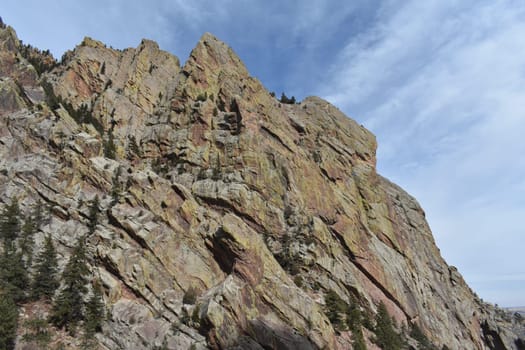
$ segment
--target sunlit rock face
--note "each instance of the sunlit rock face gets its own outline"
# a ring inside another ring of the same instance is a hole
[[[77,240],[87,232],[88,203],[97,195],[102,209],[97,228],[87,239],[91,278],[102,283],[108,316],[96,339],[101,349],[151,349],[164,346],[170,349],[351,349],[354,335],[344,327],[336,330],[326,313],[325,296],[331,290],[372,319],[382,301],[400,329],[416,325],[438,349],[518,349],[520,345],[511,319],[478,299],[455,268],[447,265],[438,251],[422,210],[415,199],[376,172],[376,137],[321,98],[310,97],[294,105],[279,102],[248,71],[232,49],[211,35],[205,33],[182,68],[177,58],[161,49],[153,42],[144,39],[138,47],[118,51],[88,37],[50,70],[40,74],[21,53],[22,47],[11,27],[0,29],[0,192],[3,203],[16,196],[24,210],[40,200],[49,208],[49,218],[37,235],[37,246],[51,233],[63,267]],[[362,328],[368,348],[375,348],[373,331]],[[80,346],[72,340],[71,349]],[[409,337],[408,344],[418,344]]]

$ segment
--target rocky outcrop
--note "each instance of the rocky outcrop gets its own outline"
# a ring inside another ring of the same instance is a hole
[[[382,301],[398,325],[417,325],[434,345],[451,349],[517,349],[519,342],[511,321],[475,296],[456,269],[447,265],[436,246],[422,209],[414,198],[376,173],[376,137],[324,100],[312,96],[297,104],[281,104],[249,73],[230,47],[205,33],[182,68],[177,58],[159,49],[158,44],[144,39],[136,49],[115,50],[87,37],[53,69],[40,75],[20,52],[20,44],[12,28],[0,29],[0,199],[16,196],[26,209],[41,199],[50,209],[49,221],[38,235],[52,234],[64,262],[76,241],[87,231],[88,202],[96,196],[100,197],[103,215],[88,243],[92,276],[101,281],[109,316],[97,339],[103,349],[149,349],[162,346],[172,349],[351,349],[352,333],[334,329],[324,308],[326,293],[332,290],[345,301],[355,303],[364,314],[373,315]],[[368,330],[364,336],[374,338]]]

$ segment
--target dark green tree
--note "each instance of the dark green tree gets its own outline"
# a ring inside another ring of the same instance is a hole
[[[347,309],[347,305],[345,301],[341,299],[337,293],[333,290],[329,290],[325,296],[325,313],[328,318],[336,330],[341,331],[345,329],[345,324],[342,316]]]
[[[49,106],[52,110],[55,110],[60,107],[60,105],[62,102],[61,98],[54,93],[54,90],[52,85],[49,81],[44,78],[41,85],[43,89],[46,96],[46,99]]]
[[[100,210],[100,204],[99,199],[97,194],[91,202],[89,207],[88,220],[88,224],[89,234],[91,234],[95,232],[97,224],[98,224],[98,217]]]
[[[51,340],[51,335],[49,331],[49,324],[46,319],[40,318],[35,318],[24,322],[24,324],[26,331],[22,338],[25,342],[32,342],[39,346],[39,348],[48,349],[48,345]]]
[[[110,129],[108,132],[107,138],[108,139],[104,141],[104,157],[112,159],[116,159],[116,147],[112,130]]]
[[[352,344],[353,350],[367,350],[367,349],[363,334],[361,327],[359,329],[355,330],[352,331]]]
[[[104,306],[100,284],[96,281],[93,287],[93,292],[85,307],[85,318],[83,326],[84,330],[84,333],[82,341],[82,349],[91,349],[95,347],[94,335],[102,330],[102,324],[104,320],[105,316]]]
[[[12,297],[7,293],[0,293],[0,349],[4,349],[9,350],[14,349],[15,345],[16,334],[18,325],[18,309]]]
[[[20,210],[17,198],[12,198],[10,203],[3,208],[0,218],[0,237],[3,242],[3,251],[0,257],[0,280],[3,293],[8,294],[14,302],[21,302],[25,300],[25,294],[29,281],[24,260],[21,253],[17,252],[17,248],[15,241],[20,235]]]
[[[38,200],[32,212],[32,217],[35,224],[37,231],[44,223],[44,204],[39,200]]]
[[[39,199],[31,212],[26,215],[21,231],[20,249],[22,253],[25,258],[26,264],[28,267],[32,266],[33,253],[34,249],[34,236],[38,231],[43,224],[44,220],[43,212],[44,208],[42,203]]]
[[[351,331],[361,330],[362,323],[363,319],[362,313],[360,309],[358,304],[354,296],[354,298],[351,298],[351,303],[347,306],[346,311],[346,323],[348,327]]]
[[[376,336],[375,339],[375,343],[384,350],[398,350],[403,349],[404,342],[403,338],[400,334],[396,332],[392,319],[388,313],[385,305],[382,301],[378,307],[378,311],[375,318],[375,325],[374,332]]]
[[[122,186],[120,180],[121,171],[121,167],[119,166],[116,171],[112,179],[111,198],[112,196],[111,206],[117,204],[122,193]]]
[[[193,287],[189,287],[186,291],[183,296],[183,304],[195,304],[197,297],[197,290]]]
[[[91,296],[86,305],[86,312],[84,326],[85,331],[86,335],[91,336],[98,332],[102,331],[102,324],[104,320],[105,316],[105,312],[104,305],[101,288],[99,282],[95,282],[93,288],[93,292]]]
[[[4,251],[0,259],[0,278],[2,282],[2,288],[4,292],[9,294],[15,302],[23,302],[26,298],[26,292],[29,285],[29,279],[26,266],[22,254],[16,250],[15,242],[11,241],[4,244]]]
[[[294,96],[293,96],[290,98],[287,97],[284,92],[281,95],[280,102],[286,104],[295,104],[296,102],[296,100]]]
[[[347,304],[346,311],[346,323],[348,327],[352,332],[352,345],[354,350],[366,350],[366,345],[362,329],[363,319],[363,314],[360,309],[358,303],[356,299],[353,295],[350,295],[350,304]]]
[[[32,259],[34,247],[34,235],[37,231],[37,227],[35,222],[32,216],[28,215],[25,220],[21,230],[20,250],[25,259],[27,266],[32,266]]]
[[[15,240],[20,234],[20,210],[17,198],[11,199],[11,203],[6,205],[3,210],[0,219],[0,238],[4,240],[5,243],[10,242]]]
[[[53,324],[60,328],[66,328],[70,333],[74,334],[77,325],[84,317],[83,297],[87,290],[86,286],[88,273],[89,273],[86,262],[85,242],[85,238],[81,238],[75,247],[62,274],[62,278],[64,285],[54,302],[50,319]]]
[[[31,293],[32,298],[35,300],[43,298],[51,300],[56,290],[60,285],[57,278],[58,269],[57,256],[56,251],[51,238],[48,234],[45,239],[43,250],[39,254],[36,259],[34,280],[32,284]]]
[[[419,349],[422,350],[437,350],[437,349],[430,341],[418,326],[416,323],[412,324],[410,332],[410,336],[419,343]]]
[[[128,151],[128,158],[139,157],[139,158],[142,157],[142,151],[137,142],[135,136],[131,135],[133,136],[129,136]]]

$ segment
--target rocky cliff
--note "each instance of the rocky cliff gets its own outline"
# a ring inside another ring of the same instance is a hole
[[[176,57],[162,50],[153,42],[144,39],[136,49],[115,50],[88,38],[56,63],[39,50],[25,50],[11,27],[0,29],[0,199],[5,203],[16,196],[24,212],[40,201],[50,210],[47,220],[36,235],[37,248],[48,233],[52,236],[63,267],[77,241],[88,232],[89,201],[99,197],[101,212],[95,231],[87,237],[90,277],[102,283],[107,317],[95,339],[101,349],[351,349],[356,333],[329,315],[326,296],[335,294],[340,305],[353,306],[363,318],[373,319],[380,305],[384,305],[400,331],[415,327],[438,349],[515,349],[524,348],[516,333],[517,322],[475,296],[455,268],[447,265],[436,246],[423,211],[415,199],[376,172],[376,137],[324,100],[312,96],[297,104],[281,104],[251,75],[232,49],[209,34],[204,34],[182,67]],[[362,331],[368,348],[375,349],[373,327],[365,322]],[[415,339],[406,332],[407,347],[423,348]],[[30,317],[31,305],[22,305],[21,319]],[[79,344],[64,336],[66,347],[74,348]]]

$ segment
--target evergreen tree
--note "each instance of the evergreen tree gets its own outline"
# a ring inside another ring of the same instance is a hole
[[[38,200],[32,212],[32,217],[36,227],[36,230],[40,229],[40,228],[44,223],[44,208],[45,210],[43,203],[39,200]]]
[[[4,293],[0,295],[0,349],[4,349],[9,350],[14,349],[15,345],[16,334],[18,325],[18,309],[13,299],[9,294]]]
[[[384,350],[398,350],[402,349],[404,344],[402,336],[395,331],[393,324],[393,322],[383,302],[381,302],[378,307],[378,311],[375,318],[376,324],[374,330],[376,336],[375,343]]]
[[[104,306],[101,289],[99,283],[95,282],[92,295],[86,304],[85,316],[84,325],[84,334],[82,342],[82,349],[91,349],[95,347],[94,335],[102,330],[102,323],[105,317]]]
[[[0,278],[2,282],[2,288],[4,292],[10,295],[15,302],[23,302],[26,297],[26,291],[29,285],[29,279],[23,257],[21,253],[17,252],[15,242],[11,241],[4,244],[4,251],[0,259]]]
[[[49,325],[46,319],[40,318],[35,318],[33,319],[27,320],[24,324],[26,331],[22,338],[26,342],[32,342],[39,346],[39,348],[48,349],[48,345],[51,340],[51,335],[49,331]]]
[[[135,136],[133,136],[133,135],[129,137],[128,150],[128,159],[131,159],[135,157],[142,157],[142,151],[137,142]]]
[[[120,180],[121,172],[121,167],[119,166],[116,171],[112,179],[111,198],[112,196],[111,206],[113,206],[118,203],[122,192],[122,188]]]
[[[97,224],[98,224],[98,215],[100,211],[99,204],[99,199],[97,194],[91,202],[89,209],[88,218],[88,224],[89,234],[91,234],[95,232]]]
[[[361,330],[361,328],[363,317],[358,304],[354,297],[353,299],[351,296],[351,302],[348,306],[346,310],[346,323],[350,330],[354,332],[354,331]]]
[[[104,304],[100,285],[97,281],[93,287],[93,293],[86,305],[86,314],[84,326],[86,335],[91,336],[96,333],[101,331],[102,323],[105,317]]]
[[[45,239],[43,252],[42,250],[36,259],[35,274],[31,290],[33,299],[45,298],[51,300],[56,290],[60,285],[57,278],[58,267],[56,251],[51,238],[48,234]]]
[[[57,297],[54,303],[50,320],[54,324],[60,328],[65,327],[72,333],[74,333],[77,323],[84,318],[83,297],[87,291],[86,287],[88,271],[86,263],[85,238],[81,238],[77,244],[62,274],[62,279],[64,282],[64,286]]]
[[[419,350],[433,350],[437,349],[430,341],[418,326],[418,325],[414,323],[411,326],[410,336],[419,343]]]
[[[345,326],[344,321],[342,317],[342,313],[344,312],[347,307],[347,304],[339,296],[335,291],[329,290],[325,296],[325,313],[335,329],[339,331],[344,330]]]
[[[31,212],[27,214],[23,225],[21,229],[20,249],[22,253],[25,258],[26,264],[29,268],[32,264],[33,253],[34,247],[34,236],[38,231],[43,224],[44,220],[43,211],[43,204],[39,199]]]
[[[364,338],[363,333],[361,328],[357,329],[359,330],[353,330],[352,333],[352,340],[353,338],[352,344],[353,350],[367,350],[366,344]]]
[[[32,216],[28,215],[21,230],[22,235],[21,236],[20,245],[20,249],[22,254],[26,260],[27,266],[32,266],[32,258],[34,246],[34,235],[38,229],[34,220]]]
[[[363,320],[363,316],[356,298],[350,295],[350,303],[347,307],[346,312],[346,323],[348,327],[352,332],[352,346],[354,350],[367,350],[362,329]]]
[[[107,140],[103,142],[104,150],[104,157],[112,159],[116,159],[116,146],[114,141],[114,137],[111,128],[108,132]]]
[[[10,204],[6,205],[3,210],[1,215],[0,228],[0,238],[4,240],[4,242],[10,242],[15,240],[19,236],[20,232],[20,210],[18,201],[15,197],[14,199],[12,199]]]
[[[290,98],[287,97],[284,92],[281,95],[280,102],[286,104],[295,104],[296,102],[296,98],[293,96]]]

